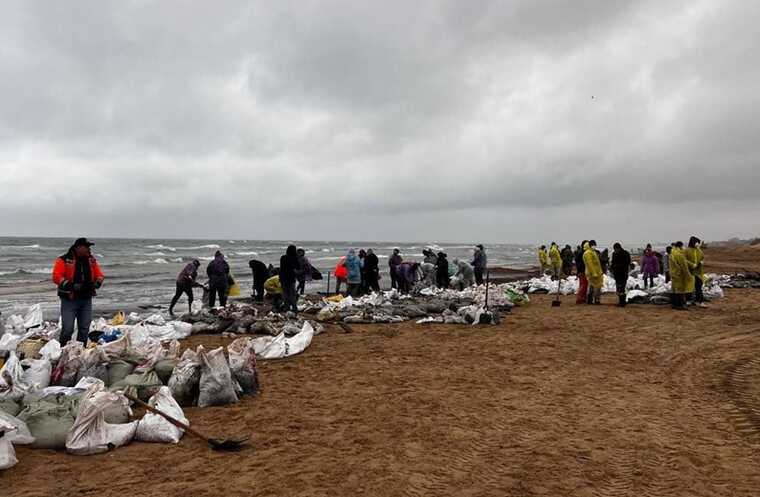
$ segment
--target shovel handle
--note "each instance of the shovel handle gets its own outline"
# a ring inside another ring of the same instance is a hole
[[[175,426],[203,440],[208,443],[211,443],[209,438],[198,432],[188,425],[157,409],[137,398],[129,394],[123,393],[126,398],[149,411],[161,416]]]

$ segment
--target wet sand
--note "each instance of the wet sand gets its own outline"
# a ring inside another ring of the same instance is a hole
[[[136,443],[103,455],[84,457],[18,447],[19,465],[0,474],[0,487],[7,496],[87,495],[246,496],[250,495],[333,496],[543,495],[561,496],[760,496],[760,291],[728,290],[725,298],[705,308],[679,312],[662,306],[632,305],[624,310],[612,306],[614,295],[603,296],[603,306],[576,306],[572,297],[563,297],[561,308],[550,308],[550,296],[534,296],[530,305],[516,309],[496,327],[393,325],[354,325],[351,335],[333,325],[303,354],[287,360],[260,363],[264,392],[233,406],[185,411],[195,428],[218,437],[251,436],[250,449],[234,454],[215,453],[188,435],[176,446]],[[760,266],[760,250],[738,252],[708,251],[708,269]],[[215,346],[231,341],[219,336],[195,336],[183,344]]]

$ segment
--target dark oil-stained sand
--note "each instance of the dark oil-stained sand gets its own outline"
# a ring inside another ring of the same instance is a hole
[[[706,308],[680,312],[664,307],[633,305],[623,311],[611,305],[615,296],[606,296],[601,307],[577,306],[566,296],[560,308],[550,308],[548,296],[536,296],[528,307],[518,308],[497,327],[392,325],[355,327],[352,335],[330,326],[304,354],[285,361],[261,363],[264,393],[230,407],[186,410],[194,427],[219,437],[252,436],[250,449],[236,454],[218,454],[186,435],[178,446],[135,443],[104,455],[82,457],[18,447],[19,465],[0,474],[2,496],[92,495],[97,496],[246,496],[250,495],[327,496],[549,495],[556,496],[760,496],[760,291],[728,290],[726,298]],[[758,266],[759,250],[742,255],[708,251],[708,260],[713,267]],[[216,336],[195,336],[184,345],[218,346],[231,340]]]

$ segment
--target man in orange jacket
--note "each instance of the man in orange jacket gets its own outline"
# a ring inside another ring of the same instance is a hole
[[[58,289],[58,295],[61,301],[61,314],[62,328],[60,336],[60,342],[62,346],[69,342],[73,334],[75,320],[77,324],[77,341],[81,342],[86,345],[90,326],[92,319],[92,299],[103,283],[104,275],[96,259],[92,256],[90,248],[93,244],[85,238],[78,238],[67,253],[56,259],[53,270],[52,278]]]

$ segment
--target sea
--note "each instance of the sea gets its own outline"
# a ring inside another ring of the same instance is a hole
[[[324,280],[311,282],[307,287],[307,292],[314,293],[327,290],[327,273],[333,271],[339,259],[350,249],[372,248],[379,258],[382,272],[381,285],[385,288],[390,286],[387,261],[394,248],[399,248],[404,260],[421,261],[423,257],[421,251],[427,247],[446,252],[450,262],[457,258],[471,261],[474,244],[424,242],[420,243],[328,241],[280,241],[184,239],[96,239],[92,250],[106,276],[105,284],[98,292],[95,309],[165,309],[174,293],[176,277],[186,264],[196,258],[201,261],[198,282],[206,282],[205,266],[219,249],[230,263],[232,273],[241,286],[243,296],[251,294],[252,278],[248,262],[253,258],[278,267],[280,257],[290,242],[304,249],[311,264],[322,272]],[[60,238],[38,238],[0,237],[0,311],[4,315],[22,313],[33,304],[41,303],[46,319],[57,319],[59,303],[51,277],[54,260],[67,251],[73,240]],[[497,266],[524,269],[535,265],[535,248],[527,245],[503,244],[485,245],[490,267]],[[184,309],[184,296],[177,309]]]

